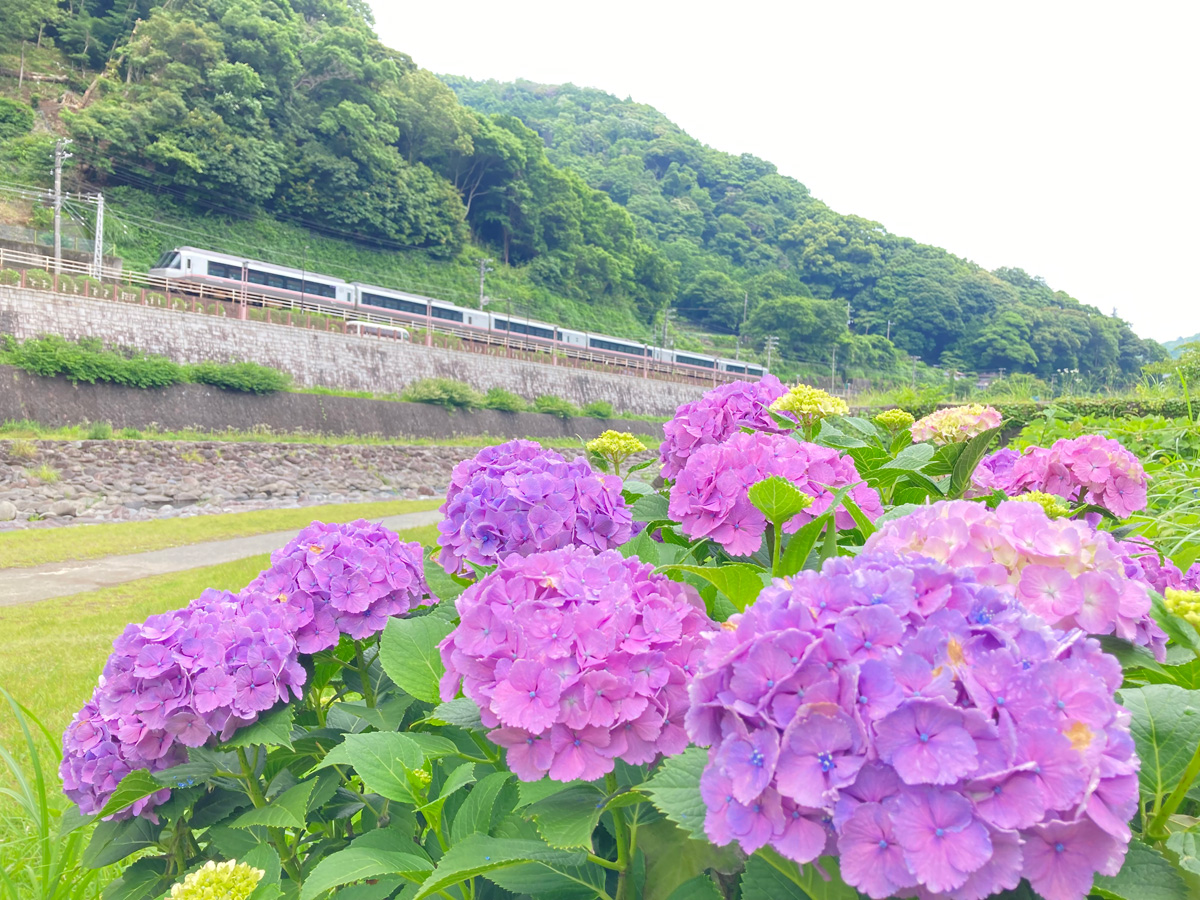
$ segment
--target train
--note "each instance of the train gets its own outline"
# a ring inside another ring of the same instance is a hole
[[[494,337],[498,334],[517,337],[530,342],[563,345],[565,349],[591,352],[621,359],[627,366],[633,360],[646,360],[684,367],[760,378],[769,371],[761,365],[693,352],[669,349],[618,337],[567,328],[529,318],[458,306],[447,301],[361,282],[349,282],[336,277],[184,245],[163,253],[148,273],[176,290],[199,289],[205,285],[234,294],[243,290],[329,310],[347,318],[359,315],[395,320],[400,333],[400,322]],[[365,330],[371,326],[359,322]]]

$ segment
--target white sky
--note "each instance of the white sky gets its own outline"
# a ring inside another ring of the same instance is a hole
[[[436,73],[592,86],[654,106],[695,137],[723,151],[754,153],[800,181],[834,209],[880,221],[892,232],[942,247],[989,268],[1017,266],[1107,313],[1114,307],[1143,336],[1164,340],[1200,332],[1200,288],[1192,270],[1199,238],[1200,180],[1197,169],[1200,4],[1189,2],[895,2],[696,3],[608,0],[603,3],[459,0],[452,4],[372,0],[381,39]]]

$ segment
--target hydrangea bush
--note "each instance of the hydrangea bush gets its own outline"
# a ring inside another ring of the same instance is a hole
[[[924,442],[929,441],[939,445],[962,442],[1001,425],[1002,415],[995,408],[976,403],[957,407],[940,409],[916,421],[911,427],[913,442]]]

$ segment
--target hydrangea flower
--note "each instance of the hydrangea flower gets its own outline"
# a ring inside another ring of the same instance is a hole
[[[597,553],[585,546],[522,556],[513,554],[456,600],[461,624],[439,645],[446,670],[441,686],[442,698],[451,700],[459,690],[478,704],[491,741],[507,749],[508,766],[523,780],[592,780],[612,771],[617,757],[635,765],[680,752],[688,745],[682,722],[687,708],[687,682],[699,659],[704,633],[714,628],[693,588],[653,573],[653,567],[611,551]]]
[[[471,565],[493,566],[510,554],[526,555],[571,546],[586,546],[601,551],[625,544],[633,535],[632,514],[622,496],[622,482],[618,477],[597,473],[581,456],[569,463],[559,454],[528,441],[515,441],[485,450],[454,468],[439,528],[439,563],[451,574],[469,571]]]
[[[895,408],[881,412],[874,417],[874,421],[894,433],[909,427],[914,424],[915,419],[912,414],[902,409]]]
[[[803,425],[810,426],[822,419],[832,416],[848,414],[849,408],[845,401],[823,390],[799,382],[770,404],[770,409],[775,412],[788,413]]]
[[[1018,495],[1012,499],[1021,502],[1029,502],[1038,504],[1050,519],[1064,518],[1070,516],[1070,510],[1059,496],[1039,491],[1035,491]]]
[[[911,428],[914,444],[929,441],[940,445],[966,441],[1001,424],[1002,417],[999,411],[992,407],[976,403],[957,407],[940,409],[916,421]]]
[[[1164,602],[1168,610],[1187,621],[1196,627],[1200,628],[1200,590],[1181,590],[1173,588],[1167,588],[1164,593]]]
[[[689,457],[702,446],[720,443],[744,427],[770,432],[784,432],[769,411],[769,406],[787,391],[776,376],[767,374],[758,382],[732,382],[707,391],[699,400],[680,406],[671,420],[664,425],[665,439],[660,447],[661,475],[666,480],[675,479],[683,469]]]
[[[852,457],[839,455],[838,450],[795,440],[790,436],[757,432],[735,434],[723,443],[703,446],[693,453],[671,488],[669,514],[691,538],[709,537],[734,555],[749,555],[760,547],[767,522],[765,516],[747,499],[750,486],[771,476],[782,476],[813,498],[814,504],[791,519],[783,528],[789,534],[825,512],[834,498],[832,491],[857,483],[849,495],[871,521],[883,513],[879,494],[860,480]],[[853,516],[841,508],[834,514],[838,528],[854,528]]]
[[[619,432],[610,429],[603,432],[599,437],[588,442],[585,446],[588,451],[607,460],[612,465],[614,474],[620,478],[620,464],[630,456],[647,451],[645,445],[633,434],[626,432]]]
[[[1120,665],[1080,631],[1064,634],[1024,610],[1010,594],[930,559],[867,552],[828,561],[821,570],[774,581],[744,613],[733,616],[708,644],[691,687],[686,726],[692,741],[711,748],[701,781],[706,833],[717,845],[736,841],[747,854],[766,844],[800,864],[836,849],[843,879],[869,897],[913,896],[977,900],[1017,886],[1023,876],[1045,900],[1084,900],[1097,872],[1111,876],[1120,869],[1131,835],[1126,823],[1138,810],[1138,764],[1129,730],[1130,715],[1113,700],[1122,680]]]
[[[266,872],[235,860],[228,860],[220,863],[210,860],[203,867],[189,874],[180,882],[173,885],[169,895],[170,900],[247,900]]]
[[[64,757],[60,769],[65,792],[85,814],[99,813],[123,777],[135,768],[159,772],[187,761],[187,747],[199,747],[214,738],[225,740],[280,702],[300,697],[307,676],[298,656],[335,646],[343,633],[360,640],[381,631],[388,616],[404,614],[414,606],[433,600],[423,577],[420,544],[405,544],[384,527],[363,521],[347,525],[312,524],[273,556],[272,565],[239,594],[209,589],[182,610],[171,611],[128,626],[115,643],[91,700],[76,714],[63,736]],[[153,810],[170,796],[166,787],[117,814],[154,817]]]
[[[1143,538],[1134,538],[1119,542],[1127,576],[1144,582],[1162,596],[1169,589],[1192,591],[1200,590],[1200,562],[1194,564],[1184,573],[1170,560],[1160,556],[1159,551]]]
[[[997,488],[1012,496],[1031,491],[1041,491],[1061,497],[1072,503],[1089,503],[1104,507],[1121,519],[1145,508],[1147,497],[1147,476],[1139,459],[1115,440],[1093,434],[1071,439],[1059,439],[1050,448],[1030,447],[1021,455],[1012,450],[1002,450],[982,462],[973,479],[977,487],[987,492]]]
[[[1150,616],[1151,602],[1146,583],[1127,577],[1122,547],[1106,532],[1097,532],[1082,521],[1049,518],[1038,503],[1007,501],[992,510],[971,501],[945,501],[925,506],[886,524],[866,541],[865,550],[923,555],[974,572],[982,583],[1001,586],[1029,610],[1045,619],[1053,627],[1068,630],[1076,627],[1093,634],[1111,634],[1151,648],[1160,660],[1164,659],[1166,636]]]

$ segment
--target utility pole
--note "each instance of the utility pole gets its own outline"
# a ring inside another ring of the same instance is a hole
[[[303,250],[302,267],[301,292],[301,307],[303,310],[303,305],[305,301],[306,297],[307,261],[307,255],[309,247],[306,242]]]
[[[664,311],[663,341],[662,346],[663,349],[667,349],[668,341],[668,328],[672,310],[668,305]]]
[[[848,300],[846,305],[847,311],[847,327],[848,331],[852,331],[852,304]]]
[[[886,337],[890,342],[890,331],[892,324],[892,320],[889,319],[887,322],[887,330]]]
[[[743,318],[739,327],[735,355],[735,360],[740,361],[740,352],[741,338],[743,333],[748,311],[748,291],[744,291],[744,298]]]
[[[767,358],[766,369],[769,371],[773,352],[778,344],[778,337],[774,335],[766,337],[765,346],[767,353]]]
[[[484,293],[485,279],[487,272],[493,271],[488,265],[494,261],[492,258],[480,258],[479,261],[479,307],[482,311],[484,307]]]
[[[105,209],[103,193],[97,193],[96,200],[95,236],[93,259],[94,276],[98,281],[102,278],[104,231],[104,215]]]
[[[836,344],[832,347],[831,360],[831,382],[830,393],[836,393]]]
[[[56,274],[61,272],[62,254],[61,241],[62,197],[62,169],[64,161],[72,156],[66,152],[66,147],[71,141],[64,139],[59,139],[55,146],[54,169],[54,220],[53,224],[54,232],[54,247],[55,269]]]

